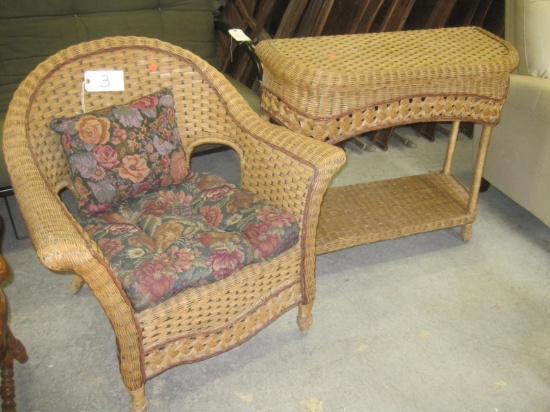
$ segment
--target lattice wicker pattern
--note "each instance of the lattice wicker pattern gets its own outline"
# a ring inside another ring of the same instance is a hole
[[[417,97],[386,103],[381,103],[367,109],[362,108],[327,119],[311,117],[303,114],[287,105],[285,101],[265,88],[262,92],[262,106],[275,121],[296,132],[330,144],[334,144],[366,132],[397,125],[403,125],[428,121],[442,121],[458,119],[463,119],[488,124],[497,124],[500,118],[500,113],[505,100],[494,100],[471,96],[443,96]]]
[[[301,303],[301,284],[294,284],[291,288],[268,298],[266,302],[241,313],[234,309],[230,311],[241,315],[239,320],[235,322],[229,327],[222,327],[193,335],[188,334],[178,339],[173,338],[162,344],[162,347],[154,347],[145,351],[145,362],[146,374],[150,378],[177,364],[183,364],[195,362],[222,353],[239,345],[245,339],[253,336],[279,316]]]
[[[467,207],[469,196],[467,189],[450,174],[438,173],[429,173],[424,175],[410,176],[388,180],[334,188],[329,189],[325,197],[319,221],[317,244],[317,253],[321,254],[367,243],[468,224],[474,221],[476,213],[468,211]]]
[[[262,108],[270,117],[296,131],[301,130],[307,136],[333,143],[369,130],[420,121],[453,120],[478,121],[493,125],[498,123],[501,108],[506,96],[510,73],[518,64],[518,54],[510,44],[482,29],[474,27],[441,29],[288,39],[260,41],[256,49],[265,66],[263,82]]]
[[[52,270],[71,271],[80,276],[91,289],[106,313],[116,336],[122,378],[129,393],[133,411],[146,408],[144,389],[146,380],[175,365],[201,360],[225,351],[247,340],[287,310],[298,305],[309,307],[315,296],[315,234],[322,197],[331,177],[345,161],[345,155],[340,149],[300,136],[283,128],[272,125],[259,117],[221,74],[195,55],[167,43],[139,37],[114,37],[81,44],[59,52],[38,66],[20,86],[10,106],[4,128],[4,146],[7,164],[20,208],[34,246],[42,262]],[[64,188],[73,190],[60,139],[47,127],[53,118],[73,115],[82,111],[82,97],[87,111],[130,101],[138,97],[157,91],[165,86],[173,89],[179,129],[188,158],[196,146],[203,144],[225,144],[236,150],[241,159],[241,185],[271,202],[292,212],[298,220],[301,230],[299,244],[273,260],[248,266],[226,279],[195,289],[190,289],[149,310],[135,313],[104,257],[59,199],[58,192]],[[124,70],[125,88],[124,92],[80,94],[84,70]]]

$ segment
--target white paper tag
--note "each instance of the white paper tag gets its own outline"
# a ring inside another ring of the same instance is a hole
[[[97,71],[86,71],[84,74],[84,82],[85,90],[89,92],[118,91],[124,91],[124,72],[121,70],[99,70]]]
[[[231,29],[227,31],[230,35],[232,37],[237,41],[239,42],[244,41],[251,41],[251,39],[240,29]]]

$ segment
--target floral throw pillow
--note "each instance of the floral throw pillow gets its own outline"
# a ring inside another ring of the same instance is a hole
[[[69,118],[55,119],[51,122],[51,128],[62,136],[62,142],[69,161],[71,174],[78,197],[78,206],[82,215],[89,216],[101,212],[109,211],[123,200],[150,189],[164,187],[183,182],[189,173],[177,126],[173,95],[170,89],[165,88],[153,94],[142,97],[129,103]]]

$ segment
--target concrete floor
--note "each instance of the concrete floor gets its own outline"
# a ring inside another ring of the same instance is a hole
[[[317,261],[317,298],[314,308],[314,325],[307,334],[300,333],[295,323],[296,311],[287,313],[261,333],[238,348],[204,362],[174,368],[146,383],[151,411],[285,411],[294,412],[371,411],[550,412],[550,229],[493,187],[481,195],[479,211],[472,240],[464,244],[456,228],[361,246],[320,256]],[[3,238],[3,252],[13,271],[13,277],[3,285],[11,305],[11,328],[27,348],[29,362],[15,365],[18,410],[23,411],[127,411],[129,398],[119,376],[114,337],[107,319],[87,287],[75,296],[69,290],[70,277],[52,273],[42,267],[27,240],[15,241],[3,204],[0,211],[7,225]],[[348,163],[334,181],[334,186],[436,170],[441,167],[447,139],[440,133],[433,144],[403,129],[418,147],[414,150],[393,142],[388,152],[361,152],[351,143],[347,144]],[[468,183],[471,172],[471,140],[462,136],[458,143],[454,174]],[[199,158],[193,163],[196,169],[220,169],[234,160],[229,152]]]

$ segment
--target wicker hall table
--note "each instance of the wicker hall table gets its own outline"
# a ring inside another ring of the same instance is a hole
[[[478,194],[492,127],[498,123],[507,92],[510,72],[519,64],[518,52],[508,42],[478,27],[456,28],[267,40],[257,44],[256,51],[264,66],[262,86],[261,109],[264,115],[294,131],[321,141],[334,144],[366,132],[388,127],[421,122],[453,121],[442,171],[350,186],[332,188],[327,191],[321,210],[317,235],[317,254],[325,253],[361,244],[461,225],[462,240],[469,240],[477,211]],[[452,162],[461,120],[484,124],[472,180],[469,189],[452,176]]]

